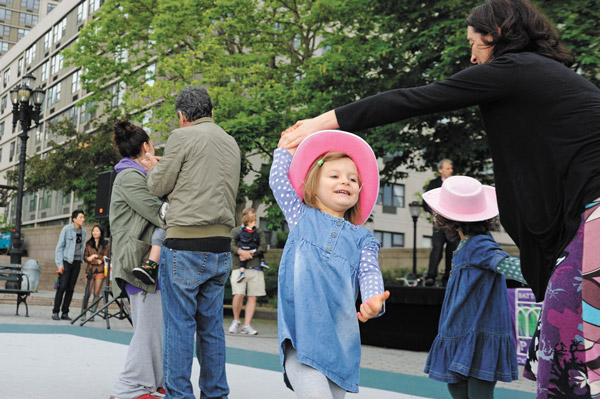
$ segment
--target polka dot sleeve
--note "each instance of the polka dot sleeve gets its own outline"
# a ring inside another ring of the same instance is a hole
[[[269,184],[273,192],[276,202],[281,209],[286,219],[290,231],[294,228],[300,219],[302,207],[302,202],[289,181],[288,173],[292,158],[292,154],[285,149],[277,148],[274,153],[274,157],[269,178]]]
[[[506,278],[518,281],[524,284],[527,284],[522,274],[521,270],[520,259],[517,257],[510,257],[510,256],[498,263],[497,268],[497,272],[504,274]]]
[[[378,255],[380,247],[378,244],[371,244],[362,248],[361,253],[361,259],[359,265],[358,277],[361,294],[362,302],[366,302],[370,298],[375,295],[383,294],[384,290],[383,278],[378,263]],[[377,316],[378,317],[382,315],[385,311],[385,303],[381,311]]]

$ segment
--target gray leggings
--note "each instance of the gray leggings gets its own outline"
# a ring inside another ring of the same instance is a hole
[[[469,379],[456,383],[448,384],[448,389],[453,399],[493,399],[493,393],[496,382],[486,381],[471,377],[467,378]]]
[[[287,342],[285,352],[285,358],[284,365],[287,376],[293,388],[297,398],[302,399],[344,399],[346,391],[334,383],[320,372],[313,368],[297,361],[296,351],[289,342]]]

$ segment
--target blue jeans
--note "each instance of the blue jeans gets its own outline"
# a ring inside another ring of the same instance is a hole
[[[196,353],[200,366],[199,386],[201,391],[201,398],[227,398],[229,391],[225,369],[225,339],[223,325],[223,308],[224,286],[231,269],[231,253],[196,252],[177,250],[162,247],[159,274],[163,309],[164,331],[163,365],[168,399],[195,399],[190,379],[193,359],[194,333],[196,333]]]

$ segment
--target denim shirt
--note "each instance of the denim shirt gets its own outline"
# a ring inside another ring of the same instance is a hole
[[[63,261],[70,263],[72,263],[74,258],[75,253],[76,239],[77,233],[72,222],[71,224],[65,226],[61,231],[55,251],[55,262],[58,267],[63,266]],[[82,241],[80,258],[84,260],[85,240],[86,233],[82,226],[81,228],[81,233]]]
[[[459,382],[468,376],[488,381],[503,381],[508,382],[517,379],[518,373],[516,354],[511,332],[512,328],[505,277],[497,272],[497,265],[509,256],[494,240],[490,234],[482,234],[467,238],[454,253],[453,264],[441,312],[438,329],[438,335],[432,345],[426,364],[425,371],[433,379],[448,383]]]
[[[358,274],[362,248],[368,245],[379,245],[371,232],[362,226],[355,226],[342,218],[338,218],[302,204],[302,215],[297,225],[291,231],[283,251],[279,269],[278,298],[278,326],[281,362],[283,368],[286,341],[290,342],[297,352],[297,361],[316,369],[342,388],[351,392],[358,392],[361,347],[357,312],[355,307],[359,286]],[[289,381],[284,377],[289,387]]]

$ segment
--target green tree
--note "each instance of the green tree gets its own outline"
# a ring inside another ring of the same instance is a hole
[[[96,196],[98,174],[112,168],[120,158],[115,149],[112,142],[112,122],[98,124],[93,134],[78,132],[70,120],[66,120],[48,126],[53,135],[67,139],[64,143],[59,144],[55,141],[49,142],[53,149],[44,160],[39,154],[28,159],[26,164],[25,179],[25,189],[29,191],[36,191],[42,189],[47,189],[61,191],[65,193],[73,192],[75,196],[83,201],[85,214],[89,220],[93,220]],[[9,172],[8,180],[15,179],[18,171]]]
[[[76,44],[65,52],[69,63],[84,68],[83,81],[85,89],[95,93],[85,100],[110,103],[115,94],[114,86],[120,81],[127,89],[119,107],[110,108],[109,113],[142,121],[151,108],[152,114],[148,126],[166,136],[175,121],[173,106],[175,94],[188,84],[208,85],[214,101],[216,121],[238,141],[244,158],[239,198],[240,207],[247,199],[255,203],[273,203],[267,183],[270,158],[281,131],[299,119],[310,117],[332,108],[387,89],[423,85],[446,77],[468,66],[470,53],[466,38],[465,18],[481,0],[401,0],[392,2],[383,0],[138,0],[108,0],[82,30]],[[416,169],[431,169],[440,158],[453,158],[457,171],[491,181],[490,155],[477,107],[453,112],[425,116],[359,133],[370,142],[378,156],[385,156],[384,180],[403,178],[395,169],[400,166]],[[600,51],[597,43],[600,8],[593,6],[594,1],[537,1],[559,28],[567,45],[577,55],[579,71],[597,84]],[[272,228],[282,222],[281,214],[276,207],[268,210]],[[253,156],[261,157],[257,168],[248,160]]]

